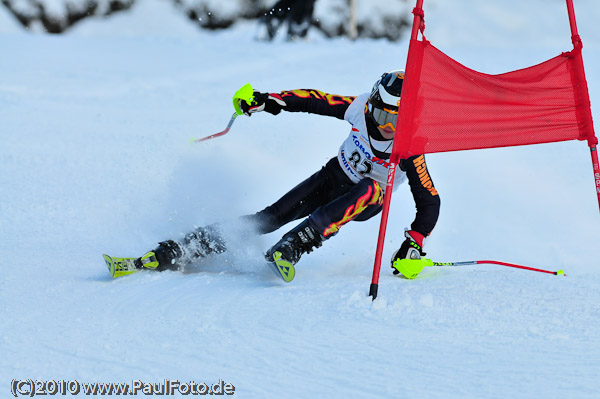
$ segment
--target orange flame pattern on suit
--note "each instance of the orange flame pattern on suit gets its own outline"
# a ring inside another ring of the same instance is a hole
[[[371,186],[369,186],[367,193],[360,197],[355,204],[349,206],[346,210],[344,216],[340,221],[330,224],[323,233],[323,236],[326,237],[337,232],[345,224],[352,220],[370,206],[373,205],[382,205],[383,201],[383,191],[380,185],[375,181],[373,181]]]
[[[294,96],[302,98],[312,98],[325,101],[332,106],[343,104],[351,104],[355,97],[349,96],[342,96],[329,94],[318,90],[310,89],[296,89],[298,90],[285,91],[281,92],[281,97],[283,98],[291,96]]]

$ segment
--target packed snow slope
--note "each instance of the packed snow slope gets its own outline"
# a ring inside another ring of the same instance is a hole
[[[350,128],[344,121],[307,114],[256,115],[237,119],[229,135],[193,146],[188,141],[222,130],[232,114],[231,95],[246,82],[265,92],[307,87],[347,96],[367,92],[383,71],[404,66],[408,42],[326,40],[313,34],[308,42],[254,42],[255,25],[242,24],[221,33],[201,32],[174,17],[162,2],[141,2],[135,9],[104,23],[87,21],[66,36],[52,37],[6,28],[0,36],[0,171],[0,251],[3,261],[0,276],[0,397],[9,397],[12,379],[75,380],[82,382],[160,382],[166,379],[212,383],[223,380],[235,386],[235,397],[249,398],[597,398],[600,387],[600,301],[599,260],[600,220],[587,144],[576,142],[428,155],[429,170],[443,201],[440,219],[425,248],[431,258],[441,261],[493,259],[567,272],[567,278],[489,265],[425,270],[415,281],[393,277],[387,260],[403,241],[402,231],[414,218],[414,203],[406,184],[393,197],[378,300],[367,298],[380,219],[346,225],[338,235],[299,262],[295,281],[287,285],[276,278],[262,260],[262,253],[293,225],[263,237],[232,237],[232,251],[182,272],[140,273],[112,281],[101,255],[140,256],[161,240],[179,237],[191,228],[253,212],[267,206],[334,156]],[[500,73],[536,64],[572,48],[564,3],[551,2],[553,27],[520,2],[504,2],[504,14],[475,14],[475,29],[465,22],[461,13],[433,2],[427,19],[428,39],[460,62],[485,73]],[[596,27],[598,4],[581,1],[578,13],[593,112],[598,122],[600,50]],[[164,15],[164,26],[155,33],[140,15]],[[497,33],[478,34],[486,17],[505,24],[486,24]],[[518,34],[535,25],[547,35]],[[527,28],[520,22],[527,11]]]

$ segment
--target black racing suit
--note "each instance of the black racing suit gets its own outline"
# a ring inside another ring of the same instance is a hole
[[[309,223],[325,238],[332,236],[346,223],[352,220],[363,221],[372,217],[381,211],[383,200],[383,185],[367,176],[355,184],[346,174],[337,158],[333,158],[320,170],[299,184],[273,204],[258,213],[244,217],[255,223],[259,233],[264,234],[274,231],[291,221],[309,216]],[[416,206],[416,216],[410,228],[426,237],[431,233],[439,217],[440,200],[427,169],[424,156],[418,155],[400,161],[400,167],[406,174]],[[304,112],[335,117],[343,120],[347,109],[356,98],[331,95],[315,90],[295,90],[269,94],[285,101],[286,106],[281,109],[290,112]],[[369,138],[380,142],[385,141],[378,129],[365,110],[365,116]],[[370,148],[379,160],[388,160],[391,153]],[[391,151],[391,144],[387,148]]]

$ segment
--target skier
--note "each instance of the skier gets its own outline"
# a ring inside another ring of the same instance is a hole
[[[366,221],[381,211],[398,111],[398,107],[405,71],[395,70],[383,74],[373,87],[371,92],[354,97],[333,95],[314,90],[294,90],[277,93],[264,93],[256,91],[250,103],[240,100],[241,110],[248,116],[263,111],[275,115],[282,111],[301,112],[330,116],[345,120],[351,124],[351,132],[339,149],[337,157],[333,158],[320,170],[298,185],[273,204],[252,215],[242,216],[243,220],[252,224],[258,234],[267,234],[294,220],[303,219],[297,226],[288,232],[266,252],[266,259],[273,264],[286,281],[291,281],[295,275],[294,267],[303,255],[319,247],[338,232],[342,226],[353,220]],[[399,162],[395,187],[407,178],[416,206],[416,216],[409,230],[405,231],[405,241],[392,257],[392,264],[397,259],[419,259],[423,254],[423,241],[433,230],[439,215],[440,199],[427,168],[424,155],[416,155]],[[226,243],[220,231],[220,226],[216,224],[193,231],[180,241],[171,240],[159,243],[159,247],[139,259],[137,266],[161,270],[178,268],[195,259],[226,251]]]

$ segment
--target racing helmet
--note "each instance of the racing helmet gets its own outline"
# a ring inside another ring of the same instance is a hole
[[[367,112],[374,123],[380,128],[384,129],[388,127],[395,129],[398,116],[398,110],[405,71],[399,69],[384,73],[378,81],[374,85],[367,103],[368,110]]]

